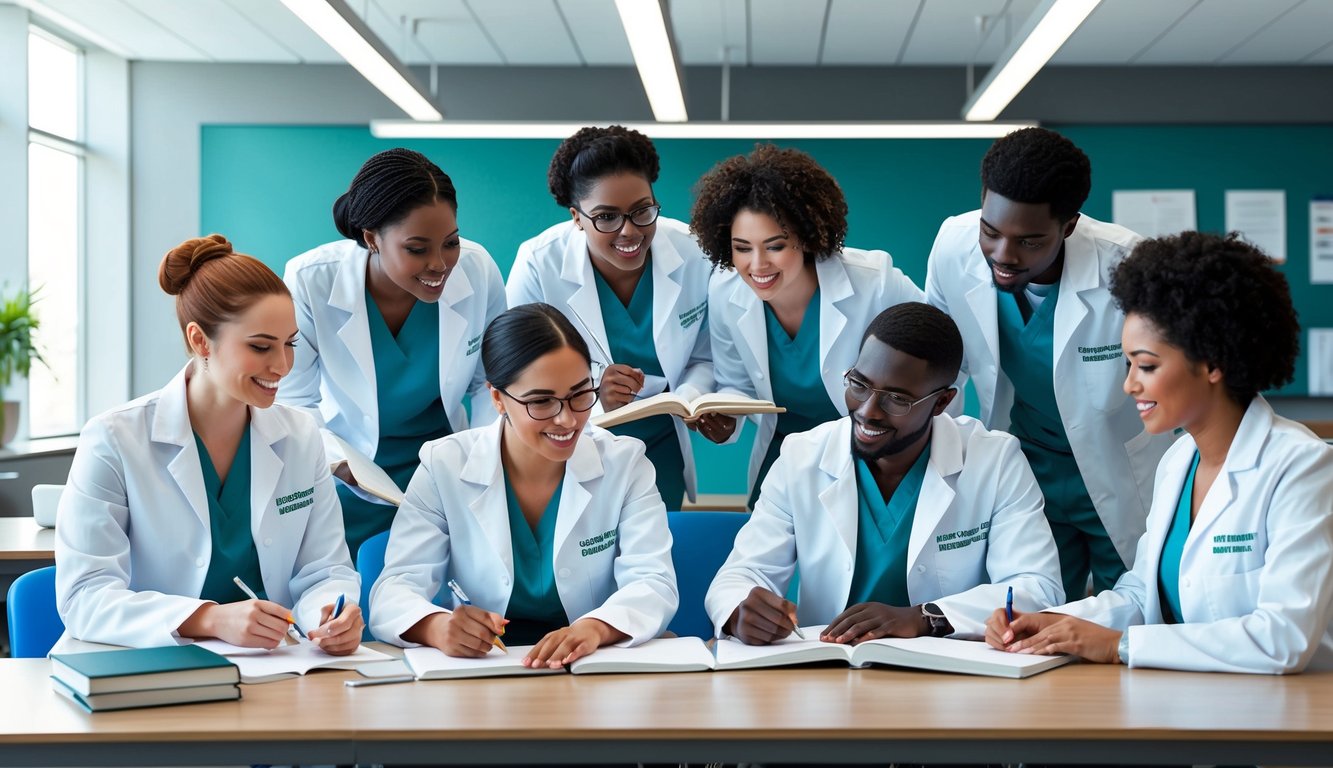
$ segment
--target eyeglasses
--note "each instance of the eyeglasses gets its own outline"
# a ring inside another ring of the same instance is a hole
[[[901,416],[906,415],[916,406],[953,387],[943,387],[935,390],[915,401],[910,401],[899,393],[873,388],[863,381],[853,376],[850,370],[844,373],[843,379],[847,394],[855,401],[863,403],[877,395],[879,407],[891,415]]]
[[[566,397],[545,396],[527,400],[521,400],[515,397],[502,388],[497,388],[501,393],[513,400],[524,405],[530,417],[535,420],[549,420],[560,414],[566,405],[574,412],[586,412],[593,408],[598,399],[598,390],[594,389],[581,390]]]
[[[621,232],[627,219],[637,227],[646,227],[653,224],[659,217],[661,206],[656,203],[633,210],[627,214],[616,212],[601,212],[594,214],[590,214],[575,206],[576,210],[585,217],[591,220],[593,226],[598,232],[610,234]]]

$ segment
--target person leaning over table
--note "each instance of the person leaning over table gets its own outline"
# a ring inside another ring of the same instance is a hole
[[[536,303],[510,308],[488,326],[481,348],[494,408],[501,416],[495,423],[427,443],[390,533],[383,572],[371,591],[373,634],[382,640],[400,645],[430,645],[452,656],[477,657],[486,654],[499,633],[507,644],[536,644],[524,659],[525,665],[559,667],[613,642],[640,643],[662,634],[677,608],[678,596],[665,510],[641,441],[586,425],[598,395],[592,380],[588,347],[569,320],[551,305]],[[449,610],[432,602],[451,578],[463,589],[473,605],[452,601]]]
[[[764,484],[752,516],[738,533],[733,550],[708,589],[704,604],[718,634],[729,634],[748,644],[765,644],[787,637],[797,625],[828,625],[822,640],[848,644],[881,637],[949,636],[981,637],[987,615],[1013,589],[1014,604],[1034,611],[1063,601],[1057,554],[1043,511],[1041,493],[1014,436],[986,429],[974,418],[947,415],[962,354],[962,340],[951,318],[929,304],[907,302],[882,311],[864,332],[860,354],[844,378],[847,417],[788,437]],[[798,566],[800,573],[797,604],[782,599]]]
[[[750,457],[748,480],[751,507],[785,437],[846,416],[842,376],[856,359],[863,330],[882,309],[905,301],[924,301],[924,292],[894,266],[889,253],[845,247],[847,204],[837,181],[810,156],[797,150],[761,144],[752,153],[722,161],[699,181],[690,227],[716,268],[709,287],[710,335],[717,390],[772,401],[787,408],[786,413],[754,416],[758,430]],[[739,436],[736,417],[710,413],[697,421],[698,432],[715,443],[729,443]]]
[[[1156,434],[1185,430],[1157,467],[1154,501],[1133,567],[1108,591],[1040,613],[1017,613],[1012,625],[999,610],[986,622],[988,643],[1014,652],[1071,653],[1090,661],[1183,670],[1281,674],[1333,667],[1333,450],[1300,424],[1276,415],[1260,392],[1291,381],[1298,352],[1300,328],[1285,277],[1261,251],[1237,238],[1189,232],[1142,243],[1112,273],[1111,292],[1126,315],[1122,341],[1128,371],[1123,388],[1134,399],[1146,429]]]
[[[479,351],[484,326],[505,308],[504,288],[497,265],[481,245],[460,237],[457,194],[450,177],[419,152],[398,148],[378,153],[366,161],[333,207],[334,224],[346,240],[325,244],[290,260],[284,275],[295,300],[302,339],[288,384],[282,388],[279,401],[309,410],[332,433],[383,468],[400,488],[416,470],[421,444],[470,426],[463,399],[472,398],[472,418],[486,424],[494,415],[487,402]],[[390,527],[395,507],[358,489],[337,443],[326,439],[326,450],[335,469],[348,543],[354,557],[362,541]]]
[[[683,222],[659,216],[661,208],[652,186],[657,180],[661,163],[652,141],[642,133],[619,126],[582,128],[560,144],[549,165],[548,186],[555,200],[571,217],[520,245],[506,288],[510,306],[531,302],[548,302],[568,315],[595,353],[600,408],[608,413],[638,399],[669,390],[688,401],[713,389],[707,310],[710,266]],[[660,414],[614,427],[613,433],[641,438],[657,474],[657,486],[668,509],[679,510],[685,495],[695,498],[695,473],[689,433],[680,418]]]
[[[176,298],[176,312],[191,360],[164,388],[92,418],[83,429],[59,507],[56,534],[56,605],[67,630],[56,650],[71,639],[137,647],[172,645],[182,638],[217,638],[239,646],[275,648],[287,632],[289,614],[324,651],[342,656],[358,648],[363,624],[358,606],[359,580],[348,555],[337,500],[317,425],[307,414],[274,403],[276,389],[290,369],[298,334],[292,300],[284,283],[262,261],[237,253],[221,234],[184,241],[165,256],[158,271],[161,287]],[[340,593],[350,601],[337,619],[327,620]],[[237,576],[262,597],[251,600],[234,581]]]

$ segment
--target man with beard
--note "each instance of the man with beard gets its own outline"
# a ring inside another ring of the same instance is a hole
[[[733,551],[711,585],[704,603],[717,631],[751,644],[765,644],[787,637],[797,626],[828,625],[819,639],[851,644],[880,637],[948,636],[981,637],[987,616],[1012,593],[1016,610],[1041,610],[1062,601],[1058,561],[1038,486],[1013,436],[987,430],[974,418],[946,415],[963,354],[960,332],[949,316],[929,305],[912,301],[881,311],[864,334],[858,359],[844,377],[848,417],[787,437],[750,518],[738,534]],[[798,566],[800,571],[797,605],[783,598]]]
[[[1133,562],[1135,547],[1145,525],[1157,463],[1174,437],[1169,434],[1155,437],[1145,432],[1134,401],[1122,390],[1126,363],[1119,343],[1124,319],[1108,291],[1107,276],[1141,238],[1125,228],[1079,214],[1092,186],[1088,156],[1065,137],[1044,128],[1027,128],[997,140],[982,160],[982,208],[944,221],[928,259],[927,300],[952,316],[963,334],[966,355],[961,369],[972,378],[980,401],[981,419],[987,428],[1007,430],[1018,438],[1045,497],[1045,511],[1058,548],[1064,589],[1071,601],[1086,596],[1090,572],[1096,593],[1110,588]]]

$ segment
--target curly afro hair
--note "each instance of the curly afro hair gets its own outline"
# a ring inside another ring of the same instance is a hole
[[[1048,203],[1053,216],[1063,224],[1077,215],[1088,196],[1091,186],[1091,167],[1087,156],[1068,139],[1053,131],[1036,126],[1015,131],[997,140],[983,158],[981,169],[982,191],[989,190],[1015,202],[1036,204]]]
[[[1143,241],[1111,272],[1110,291],[1123,312],[1140,315],[1153,324],[1170,344],[1179,348],[1192,361],[1205,362],[1221,370],[1230,397],[1243,408],[1261,391],[1277,387],[1292,380],[1299,349],[1300,328],[1286,278],[1259,249],[1233,235],[1223,236],[1187,231],[1179,235]]]
[[[640,132],[617,125],[606,127],[585,127],[563,141],[554,154],[548,170],[548,187],[558,205],[564,208],[572,208],[577,201],[585,198],[597,181],[609,175],[628,172],[640,175],[651,184],[657,181],[660,169],[659,157],[650,139]]]
[[[732,157],[718,164],[700,179],[696,187],[696,198],[691,215],[691,228],[701,247],[716,267],[732,269],[731,226],[736,216],[742,209],[770,215],[804,247],[807,263],[828,258],[843,248],[847,230],[847,205],[842,191],[832,176],[807,154],[794,149],[782,149],[770,144],[760,144],[748,155]]]

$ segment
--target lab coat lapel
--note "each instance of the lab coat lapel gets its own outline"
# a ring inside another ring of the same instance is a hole
[[[985,344],[980,350],[989,359],[984,362],[998,370],[1000,365],[996,290],[993,284],[989,268],[978,247],[974,247],[968,259],[967,274],[973,285],[966,293],[966,299],[970,309],[970,317],[958,316],[964,322],[970,320],[976,324],[975,333],[971,334],[964,333],[964,338],[976,338],[978,333]],[[980,392],[982,413],[993,418],[996,387],[990,387],[988,392]],[[973,370],[973,375],[978,375],[978,371]]]
[[[500,448],[505,419],[501,418],[483,429],[490,431],[483,438],[477,441],[459,476],[461,480],[473,486],[476,495],[468,504],[468,508],[485,534],[511,583],[514,576],[513,552]]]
[[[570,249],[565,253],[560,276],[575,287],[568,301],[568,306],[575,317],[571,318],[583,334],[592,340],[591,351],[595,358],[609,357],[610,352],[590,257],[587,252],[586,235],[580,231],[575,231],[570,237]],[[605,365],[613,364],[614,360],[607,359],[602,361]]]
[[[772,396],[771,383],[768,378],[769,368],[767,337],[763,304],[743,280],[738,280],[730,298],[730,303],[737,308],[738,314],[736,324],[740,341],[738,348],[743,357],[748,355],[747,363],[751,370],[763,375],[756,381],[759,397],[770,400]]]
[[[1053,344],[1053,370],[1057,379],[1064,373],[1062,362],[1075,360],[1075,356],[1066,354],[1071,339],[1088,313],[1088,307],[1081,296],[1082,292],[1100,287],[1100,268],[1095,241],[1079,230],[1077,223],[1074,232],[1065,242],[1065,255],[1058,300],[1055,308]]]
[[[649,264],[653,274],[653,336],[657,349],[678,349],[683,345],[682,332],[676,310],[676,303],[682,289],[675,276],[684,261],[668,238],[661,236],[653,239]],[[665,360],[659,351],[657,357],[666,379],[670,382],[678,381],[688,356],[668,355]]]
[[[553,540],[553,552],[561,552],[576,523],[588,510],[593,497],[585,485],[603,477],[604,471],[600,456],[590,435],[585,431],[579,438],[573,454],[567,462]]]
[[[832,481],[818,494],[824,514],[831,520],[846,548],[848,559],[854,560],[857,549],[857,531],[859,508],[858,493],[855,470],[850,449],[851,431],[851,417],[844,417],[839,423],[834,433],[826,443],[818,466]]]
[[[820,365],[826,365],[831,348],[842,333],[847,323],[847,318],[838,303],[854,296],[855,292],[841,258],[829,258],[815,263],[821,296],[819,337]],[[831,402],[836,404],[842,401],[844,397],[842,382],[833,371],[821,371],[821,376]]]
[[[190,362],[176,375],[160,393],[153,420],[151,440],[155,443],[173,446],[175,453],[166,467],[185,497],[200,523],[206,531],[210,530],[209,511],[203,479],[201,461],[195,442],[186,399],[186,381],[192,375],[191,370],[194,363]]]
[[[456,361],[463,359],[464,355],[459,353],[459,345],[471,341],[464,338],[468,330],[466,317],[455,310],[455,306],[465,303],[473,296],[474,290],[465,270],[457,269],[450,272],[438,309],[439,336],[439,375],[440,389],[443,402],[450,403],[449,384],[452,373],[466,367],[456,365]]]
[[[933,417],[929,457],[912,523],[907,562],[909,570],[914,566],[925,548],[932,540],[941,520],[949,509],[955,497],[954,489],[947,479],[957,475],[963,467],[962,441],[956,424],[948,414]]]
[[[369,331],[368,310],[366,295],[366,273],[369,255],[365,249],[356,249],[353,254],[342,261],[339,266],[329,300],[330,307],[346,314],[336,334],[345,348],[349,350],[367,386],[361,390],[373,395],[359,402],[369,423],[378,424],[378,402],[373,393],[377,391],[373,353]]]
[[[284,466],[283,460],[272,447],[284,437],[273,420],[273,415],[265,409],[250,408],[251,447],[251,515],[252,533],[256,542],[262,542],[269,538],[268,528],[276,524],[276,504],[273,516],[267,513]]]

